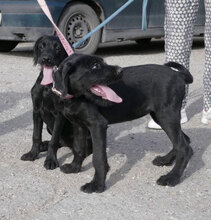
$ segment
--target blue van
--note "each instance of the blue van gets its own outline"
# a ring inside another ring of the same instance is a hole
[[[81,46],[76,49],[76,52],[90,54],[95,52],[99,44],[99,43],[128,40],[134,40],[139,43],[149,42],[152,37],[162,37],[164,34],[163,26],[164,26],[164,0],[149,0],[147,8],[147,27],[146,31],[141,30],[142,16],[142,0],[134,0],[129,6],[99,31],[93,35]],[[0,52],[7,52],[13,49],[20,42],[36,41],[41,36],[45,34],[49,35],[56,34],[51,24],[42,11],[36,0],[0,0]],[[84,36],[124,4],[128,0],[46,0],[55,22],[71,44],[78,42]],[[201,0],[195,31],[195,35],[203,35],[204,31],[205,12],[204,11],[204,1]]]

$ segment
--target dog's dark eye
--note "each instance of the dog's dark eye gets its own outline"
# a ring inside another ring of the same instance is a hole
[[[60,47],[58,44],[55,44],[54,47],[56,51],[60,51],[61,48]]]
[[[39,49],[42,50],[45,48],[46,44],[44,43],[39,45]]]
[[[101,67],[102,66],[98,63],[95,63],[92,67],[92,69],[100,69]]]
[[[46,44],[44,43],[39,45],[39,49],[41,49],[41,50],[45,48]]]

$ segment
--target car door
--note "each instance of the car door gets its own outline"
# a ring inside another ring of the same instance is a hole
[[[113,19],[106,25],[107,30],[108,29],[129,29],[131,28],[136,29],[141,27],[141,16],[142,0],[134,0],[131,4]],[[105,20],[108,17],[123,5],[128,1],[126,0],[100,0],[98,1],[102,8],[103,8]]]
[[[165,9],[164,2],[165,4],[165,0],[150,0],[148,1],[147,10],[147,27],[150,28],[160,28],[164,26]]]

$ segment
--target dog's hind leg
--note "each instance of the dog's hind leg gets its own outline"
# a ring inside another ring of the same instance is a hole
[[[164,156],[158,156],[152,161],[153,165],[160,166],[168,166],[172,165],[176,158],[176,150],[174,146],[173,145],[173,149],[168,153]],[[183,134],[185,139],[188,143],[189,145],[190,143],[191,142],[189,137],[182,131]],[[151,116],[156,123],[159,124],[159,123],[154,113],[151,113]]]
[[[157,180],[157,184],[162,185],[174,186],[179,183],[181,177],[190,159],[193,154],[193,150],[192,149],[189,145],[186,139],[187,139],[182,130],[181,131],[180,119],[174,111],[169,111],[164,113],[166,114],[160,113],[158,119],[161,126],[168,136],[172,143],[176,152],[176,161],[174,166],[172,170],[166,175],[162,176]],[[167,117],[164,115],[168,115]],[[174,112],[173,114],[171,113]]]
[[[74,125],[73,128],[73,136],[74,136],[72,149],[74,156],[72,163],[68,164],[66,164],[60,167],[61,171],[65,173],[76,173],[80,172],[83,160],[84,160],[87,155],[86,153],[87,149],[85,149],[90,147],[88,146],[87,145],[87,130],[77,125]]]
[[[160,166],[168,166],[172,165],[174,161],[176,158],[176,151],[173,145],[173,148],[169,153],[164,156],[158,156],[152,161],[153,165]],[[156,123],[159,124],[159,123],[156,116],[153,112],[151,112],[151,116]]]
[[[153,165],[160,166],[168,166],[172,165],[174,161],[176,158],[176,151],[174,147],[169,153],[164,156],[158,156],[152,161]]]
[[[191,142],[191,141],[189,137],[182,131],[185,138],[189,145]]]

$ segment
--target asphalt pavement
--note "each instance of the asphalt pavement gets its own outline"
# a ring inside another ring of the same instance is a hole
[[[20,157],[30,150],[32,142],[32,105],[30,95],[30,90],[34,83],[39,72],[39,68],[33,66],[32,43],[21,44],[10,53],[0,53],[0,147],[1,151],[0,160],[0,220],[120,220],[206,220],[211,219],[211,127],[201,124],[202,98],[203,87],[202,83],[204,64],[204,48],[202,39],[194,42],[191,58],[190,70],[194,78],[194,83],[190,85],[189,99],[187,107],[188,123],[181,126],[191,139],[194,154],[184,173],[180,184],[174,187],[163,187],[156,184],[157,179],[169,171],[172,167],[155,167],[151,161],[158,155],[165,155],[171,148],[171,143],[164,132],[147,129],[148,116],[129,122],[108,126],[108,161],[111,168],[107,176],[106,182],[107,190],[103,193],[86,194],[80,191],[81,186],[92,179],[94,171],[92,164],[92,156],[88,157],[84,162],[82,170],[79,174],[63,174],[59,168],[52,170],[46,170],[43,165],[47,153],[42,153],[39,158],[33,162],[20,161]],[[162,40],[156,40],[145,46],[130,42],[118,44],[109,44],[102,47],[97,51],[97,55],[101,56],[110,64],[119,65],[123,67],[133,65],[154,63],[163,65],[165,56],[164,51],[164,44]],[[68,148],[64,147],[58,150],[59,165],[72,161],[73,155]],[[50,138],[45,129],[42,139],[46,140]]]

